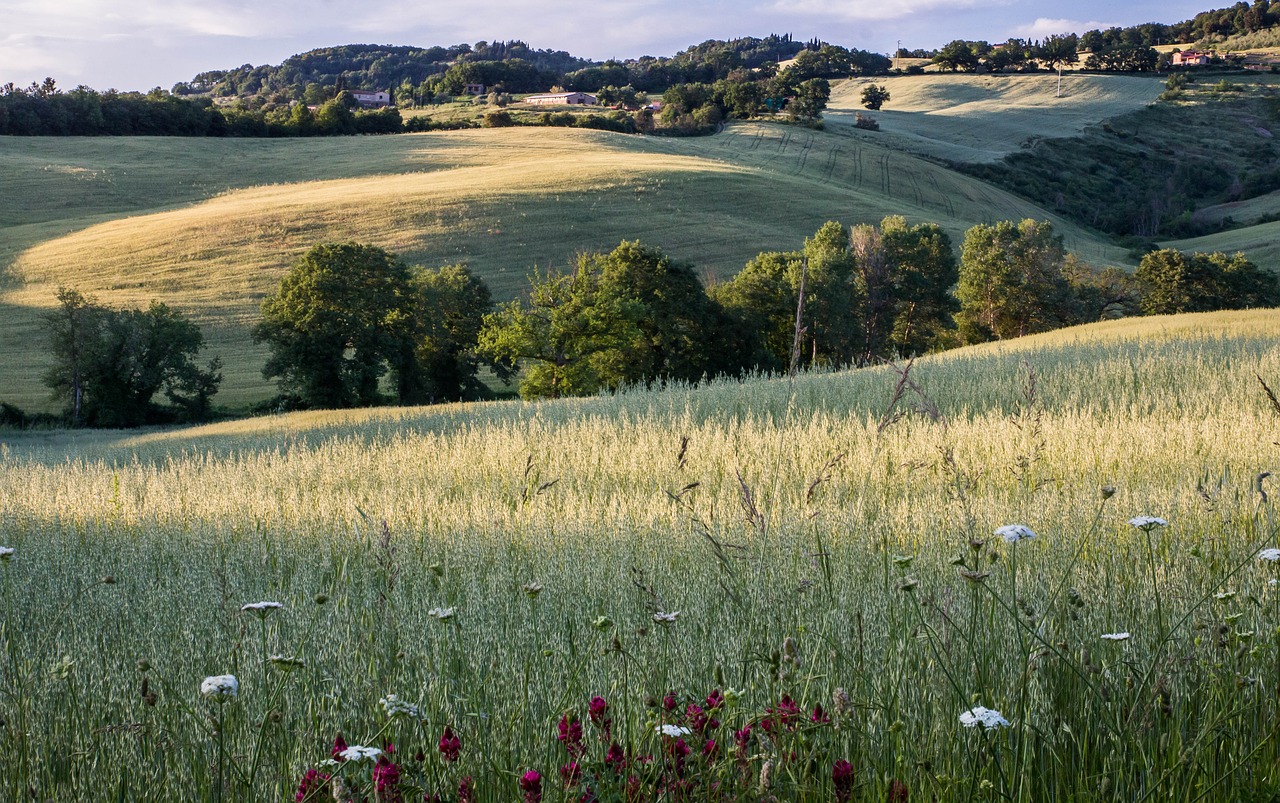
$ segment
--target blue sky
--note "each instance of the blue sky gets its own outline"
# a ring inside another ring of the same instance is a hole
[[[1154,21],[1173,23],[1226,3],[1132,0],[1084,0],[1076,3],[1039,0],[594,0],[529,1],[477,0],[455,3],[426,0],[235,0],[0,0],[0,81],[26,85],[52,75],[64,89],[83,83],[98,89],[145,90],[158,85],[167,88],[203,70],[272,63],[316,47],[353,43],[401,44],[423,46],[520,38],[537,48],[553,48],[596,59],[673,54],[685,46],[708,39],[790,32],[801,40],[816,37],[851,47],[888,53],[898,46],[932,48],[956,38],[1002,41],[1010,36],[1039,37],[1048,34]]]

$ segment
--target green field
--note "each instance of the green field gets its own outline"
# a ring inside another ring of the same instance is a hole
[[[535,267],[564,266],[579,251],[609,249],[624,239],[641,239],[695,265],[707,277],[729,277],[759,251],[794,249],[825,221],[876,222],[888,213],[940,224],[957,241],[972,224],[1028,217],[1049,218],[1081,257],[1100,264],[1123,261],[1123,250],[1014,196],[840,125],[829,133],[775,125],[742,123],[710,138],[649,138],[565,129],[498,129],[402,136],[280,141],[8,139],[0,142],[0,175],[22,191],[0,197],[0,215],[11,260],[0,299],[0,399],[28,409],[48,409],[47,393],[40,384],[39,313],[52,305],[57,286],[67,284],[113,304],[144,304],[156,298],[190,313],[204,328],[210,351],[223,357],[227,368],[218,403],[238,407],[273,395],[259,373],[265,355],[247,337],[260,303],[294,258],[319,241],[355,239],[380,245],[426,267],[465,261],[487,281],[499,299],[515,297]]]
[[[393,741],[406,780],[449,795],[470,774],[479,801],[517,801],[520,774],[540,770],[548,801],[580,800],[583,786],[562,792],[557,722],[600,694],[610,704],[614,740],[630,755],[655,757],[629,767],[648,800],[678,781],[694,800],[833,800],[832,763],[847,759],[857,774],[852,800],[883,801],[895,780],[916,800],[1269,800],[1279,794],[1280,597],[1276,568],[1255,553],[1277,545],[1274,481],[1280,420],[1254,375],[1280,387],[1280,315],[1267,311],[1110,322],[930,357],[909,371],[918,389],[891,403],[899,376],[889,368],[540,403],[513,402],[273,416],[183,430],[0,434],[0,545],[16,550],[2,566],[0,798],[132,800],[211,799],[221,764],[230,800],[291,800],[301,773],[326,759],[337,731],[352,745]],[[677,767],[675,745],[654,727],[689,723],[683,708],[716,688],[735,691],[709,735],[721,752]],[[600,728],[587,721],[583,778],[600,800],[623,800],[626,779],[607,768]],[[222,706],[200,698],[201,678],[226,673],[240,677],[239,698]],[[987,732],[962,726],[959,715],[977,704],[1002,712],[1011,725]],[[422,722],[386,719],[378,701],[390,692],[421,707]],[[458,763],[443,762],[435,747],[446,724],[462,739]],[[997,526],[1025,523],[1039,536],[1012,546],[991,535]],[[284,603],[262,623],[239,607],[262,599]],[[801,706],[803,726],[775,719],[784,694]],[[1164,516],[1170,526],[1145,533],[1126,523],[1134,515]],[[304,660],[292,673],[261,659],[269,652]],[[675,712],[645,705],[669,691],[680,701]],[[750,724],[754,731],[739,759],[733,731]],[[368,778],[369,766],[343,766],[346,779]],[[675,612],[674,624],[654,623],[654,612]],[[832,721],[809,721],[816,704]]]

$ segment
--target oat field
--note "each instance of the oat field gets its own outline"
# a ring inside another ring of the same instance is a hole
[[[46,800],[316,800],[363,794],[370,800],[868,800],[1273,800],[1280,792],[1280,598],[1273,472],[1280,461],[1280,414],[1262,386],[1280,387],[1280,315],[1264,311],[1112,322],[941,355],[902,366],[562,401],[296,414],[172,431],[0,433],[0,544],[4,607],[0,622],[0,798]]]

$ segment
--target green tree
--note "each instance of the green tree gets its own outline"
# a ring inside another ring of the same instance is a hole
[[[1280,290],[1275,274],[1261,270],[1241,253],[1231,257],[1219,253],[1199,253],[1185,254],[1172,249],[1163,249],[1146,254],[1134,275],[1142,287],[1141,307],[1144,314],[1164,314],[1277,306],[1280,302]]]
[[[864,88],[861,97],[861,101],[865,108],[878,111],[882,108],[883,104],[891,99],[890,93],[886,87],[882,85],[871,84]]]
[[[818,120],[825,109],[830,97],[830,82],[824,78],[813,78],[801,82],[796,88],[794,96],[786,106],[786,110],[793,119],[801,121],[813,121]]]
[[[1079,38],[1074,34],[1067,35],[1049,35],[1033,51],[1033,56],[1052,70],[1064,65],[1074,64],[1079,59]]]
[[[487,390],[477,377],[481,362],[477,351],[480,331],[484,318],[494,307],[488,286],[462,264],[419,272],[410,279],[415,326],[411,345],[413,352],[412,359],[403,357],[397,361],[396,379],[400,400],[405,403],[480,399]]]
[[[1075,322],[1075,304],[1071,289],[1063,273],[1066,256],[1061,237],[1054,235],[1051,223],[1027,219],[1016,225],[1010,221],[972,227],[965,235],[956,293],[961,306],[956,319],[962,340],[970,343],[993,339],[1006,339],[1049,330]]]
[[[483,355],[510,370],[526,368],[518,390],[525,399],[585,395],[618,387],[624,380],[629,355],[644,339],[637,322],[641,314],[640,305],[600,293],[599,270],[590,258],[582,258],[573,272],[557,275],[547,274],[531,276],[531,290],[526,300],[509,302],[485,318],[479,337],[479,349]]]
[[[798,301],[798,287],[794,280],[800,276],[804,257],[800,252],[762,252],[755,257],[730,280],[711,288],[710,294],[735,324],[742,340],[739,351],[744,368],[770,372],[784,371],[789,365],[794,341],[795,320]]]
[[[954,40],[942,47],[933,59],[934,63],[947,70],[954,71],[973,71],[979,66],[979,57],[974,48],[973,43],[963,40]]]
[[[413,311],[408,268],[393,255],[377,246],[351,243],[316,245],[294,263],[276,292],[262,302],[262,319],[253,332],[254,341],[268,343],[272,353],[262,371],[266,378],[278,378],[281,391],[312,407],[342,407],[374,405],[380,402],[379,382],[389,369],[403,375],[415,370],[407,362],[415,352],[413,346]]]
[[[200,420],[208,416],[210,401],[221,380],[221,362],[215,357],[203,371],[193,362],[204,343],[199,328],[176,310],[156,301],[146,310],[108,308],[75,291],[62,288],[58,292],[59,307],[44,318],[54,363],[45,376],[45,382],[66,405],[72,423],[106,427],[132,427],[174,416],[153,404],[154,396],[162,390],[184,420]]]

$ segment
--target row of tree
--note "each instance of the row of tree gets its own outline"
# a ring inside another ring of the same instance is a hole
[[[277,294],[266,300],[255,337],[272,348],[264,375],[278,379],[283,397],[292,405],[329,407],[376,404],[388,393],[398,403],[475,398],[484,393],[476,372],[485,364],[504,380],[520,375],[520,394],[526,398],[584,395],[629,385],[698,380],[711,376],[865,364],[993,339],[1006,339],[1113,316],[1280,305],[1278,280],[1244,258],[1162,251],[1149,254],[1134,275],[1115,269],[1096,271],[1068,254],[1049,223],[1031,220],[975,226],[966,233],[958,261],[946,233],[934,224],[909,225],[902,217],[887,217],[878,226],[826,223],[796,252],[762,252],[729,280],[704,288],[692,266],[674,261],[658,249],[627,241],[608,253],[581,254],[567,272],[534,274],[526,297],[494,307],[482,281],[461,267],[415,272],[381,249],[355,243],[317,246],[294,265]]]

